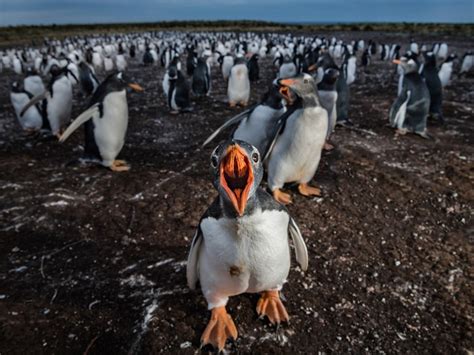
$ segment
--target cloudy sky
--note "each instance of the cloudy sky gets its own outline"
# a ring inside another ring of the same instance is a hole
[[[103,23],[112,22],[149,22],[166,20],[225,19],[254,19],[284,22],[414,22],[474,22],[474,0],[186,0],[36,0],[0,0],[0,26],[27,24]]]

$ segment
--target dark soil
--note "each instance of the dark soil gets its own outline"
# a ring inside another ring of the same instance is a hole
[[[216,195],[208,168],[212,145],[203,150],[199,146],[216,127],[241,110],[227,108],[225,87],[219,69],[214,67],[212,96],[193,100],[194,112],[171,116],[161,91],[162,67],[144,67],[132,60],[129,73],[146,89],[143,94],[129,93],[130,118],[126,144],[120,156],[133,166],[130,172],[114,173],[98,166],[64,165],[79,156],[82,132],[75,133],[64,145],[51,140],[27,138],[20,130],[9,101],[9,84],[16,76],[10,72],[2,72],[0,84],[0,354],[103,354],[196,353],[209,316],[201,291],[191,292],[185,284],[185,262],[192,237],[201,215]],[[314,181],[323,189],[323,198],[305,198],[292,191],[295,203],[288,208],[301,229],[309,249],[310,267],[305,274],[294,266],[283,291],[291,322],[275,329],[255,314],[257,295],[243,295],[231,298],[228,308],[238,327],[240,337],[227,349],[241,353],[410,353],[445,354],[474,352],[473,263],[474,76],[455,77],[445,92],[444,109],[447,125],[431,124],[432,141],[410,135],[397,137],[387,125],[388,110],[396,95],[395,65],[375,60],[365,73],[358,67],[358,78],[351,88],[351,119],[357,124],[353,129],[339,128],[332,137],[338,149],[324,156]],[[269,59],[260,62],[264,79],[252,86],[252,103],[256,102],[273,76]],[[451,48],[461,53],[472,48],[473,40],[429,37],[425,41],[447,40]],[[80,113],[85,102],[76,91],[73,117]],[[387,40],[408,43],[409,34],[391,34]],[[344,39],[356,38],[350,33],[341,33]]]

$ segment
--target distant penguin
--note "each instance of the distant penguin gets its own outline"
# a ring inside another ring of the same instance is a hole
[[[206,56],[199,58],[195,69],[194,70],[192,78],[192,89],[193,93],[197,96],[202,96],[209,95],[210,90],[211,86],[211,78],[210,67],[207,60],[210,56]]]
[[[228,54],[225,55],[221,57],[222,59],[221,69],[224,80],[228,81],[231,71],[231,70],[234,64],[234,59],[232,55],[228,53]]]
[[[460,74],[462,74],[470,72],[473,67],[474,63],[474,56],[473,52],[469,51],[470,52],[466,52],[463,57],[460,72]]]
[[[443,87],[445,87],[449,85],[451,80],[451,77],[453,69],[453,60],[457,58],[457,54],[452,54],[447,57],[445,61],[441,66],[441,67],[438,73],[442,86]]]
[[[428,89],[430,94],[430,104],[429,113],[434,116],[442,122],[444,121],[442,111],[442,87],[437,68],[436,63],[436,57],[433,52],[424,53],[425,61],[423,67],[422,75],[424,78]]]
[[[13,69],[16,74],[21,75],[23,72],[23,63],[21,59],[20,59],[18,55],[17,55],[13,57]]]
[[[46,99],[46,116],[49,122],[51,128],[51,132],[59,138],[60,135],[65,125],[69,122],[72,108],[72,84],[66,75],[67,71],[67,67],[61,68],[54,64],[51,68],[52,79],[48,85],[47,89],[44,93],[34,97],[25,107],[20,114],[23,115],[28,108],[45,99]]]
[[[104,70],[107,72],[111,72],[114,68],[114,64],[112,58],[108,57],[110,56],[105,56],[103,60]]]
[[[284,56],[283,62],[280,66],[279,69],[278,79],[283,79],[293,77],[297,74],[297,68],[295,64],[288,55]]]
[[[352,125],[349,115],[350,91],[349,85],[347,83],[348,73],[347,71],[349,62],[345,61],[342,66],[339,76],[336,83],[337,97],[336,107],[337,113],[337,119],[336,124],[345,126],[346,125]]]
[[[258,54],[253,54],[249,60],[247,64],[248,67],[249,79],[252,83],[259,80],[259,66],[258,62],[259,56]]]
[[[26,75],[23,82],[24,90],[30,93],[34,96],[40,95],[41,94],[45,91],[45,87],[41,78],[35,69],[29,67],[26,71]]]
[[[116,63],[116,67],[118,71],[125,71],[127,67],[127,62],[125,58],[124,54],[119,53],[116,57],[115,61]]]
[[[444,62],[448,57],[448,47],[447,43],[441,43],[440,45],[439,43],[437,50],[432,51],[437,54],[437,62],[440,63]]]
[[[168,70],[169,80],[169,84],[167,98],[168,103],[171,113],[176,113],[184,111],[189,111],[190,107],[189,86],[186,79],[177,66],[170,66]]]
[[[95,51],[92,54],[92,64],[95,70],[98,71],[102,70],[103,69],[103,65],[104,63],[101,54]]]
[[[32,94],[26,91],[22,88],[18,82],[13,82],[11,88],[10,98],[16,114],[18,120],[20,124],[24,130],[30,133],[35,132],[41,129],[43,125],[43,122],[41,102],[28,108],[22,116],[21,113],[24,108],[33,97]]]
[[[321,82],[317,84],[317,87],[321,105],[328,113],[328,127],[326,137],[327,141],[334,130],[336,125],[337,117],[337,101],[338,93],[337,95],[336,85],[339,75],[339,70],[333,68],[329,68],[325,70],[323,78]]]
[[[364,69],[368,67],[370,65],[371,59],[371,53],[369,52],[369,48],[366,48],[363,53],[362,55],[361,62],[362,66]]]
[[[313,77],[308,74],[303,74],[298,77],[278,80],[280,87],[280,92],[294,108],[285,113],[286,118],[281,120],[280,129],[276,132],[274,140],[267,154],[268,158],[268,186],[272,192],[275,199],[283,204],[291,203],[291,196],[281,191],[285,183],[294,182],[298,183],[298,191],[305,196],[320,196],[320,189],[309,185],[309,183],[313,178],[318,167],[328,128],[328,120],[327,111],[321,106],[316,91],[316,86]],[[298,97],[296,101],[292,98],[293,92]]]
[[[145,52],[143,56],[143,63],[145,66],[150,65],[152,65],[154,63],[154,59],[150,51],[150,47],[147,46]]]
[[[133,44],[132,44],[129,49],[129,52],[130,58],[135,58],[136,54],[136,46]]]
[[[404,134],[407,132],[412,132],[418,134],[423,137],[428,138],[429,136],[426,131],[426,124],[430,106],[430,93],[424,81],[418,72],[418,66],[415,59],[404,57],[399,60],[394,60],[394,63],[402,66],[404,73],[403,87],[401,92],[392,106],[389,112],[389,117],[391,125],[396,128],[398,133]]]
[[[125,161],[115,160],[124,145],[128,122],[128,107],[126,93],[126,88],[129,87],[136,91],[144,91],[139,85],[131,82],[122,72],[117,72],[109,75],[96,90],[89,104],[88,109],[81,114],[74,120],[60,137],[60,142],[64,142],[80,125],[84,123],[85,131],[85,142],[83,160],[97,162],[113,171],[126,171],[130,169]]]
[[[186,72],[189,77],[191,77],[193,74],[194,70],[197,65],[197,56],[195,50],[194,52],[194,47],[191,46],[187,48],[188,54],[186,60]]]
[[[228,96],[229,104],[232,107],[238,104],[243,106],[247,106],[249,100],[250,94],[250,83],[248,73],[248,69],[244,58],[237,58],[234,65],[231,70],[228,83],[228,88],[227,92]]]
[[[93,94],[93,93],[100,84],[91,67],[85,62],[80,62],[79,65],[79,78],[81,86],[82,91],[84,95],[89,96]]]
[[[347,69],[346,81],[348,85],[350,85],[355,81],[356,77],[357,57],[354,55],[346,54],[348,55],[347,64]]]
[[[175,57],[171,63],[170,63],[165,72],[162,82],[162,86],[164,94],[168,97],[169,90],[170,84],[170,78],[177,79],[177,73],[178,69],[179,59],[178,57]]]

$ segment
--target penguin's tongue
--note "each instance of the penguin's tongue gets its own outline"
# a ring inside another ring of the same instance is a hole
[[[220,169],[220,181],[221,185],[224,189],[238,214],[243,215],[247,202],[249,192],[253,183],[253,172],[248,158],[244,151],[237,145],[233,145],[228,148],[226,156],[222,159]]]
[[[293,95],[288,87],[284,86],[281,86],[279,90],[280,93],[288,103],[289,104],[291,105],[292,104],[294,100]]]

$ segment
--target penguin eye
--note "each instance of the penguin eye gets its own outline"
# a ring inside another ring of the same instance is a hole
[[[218,164],[218,159],[217,155],[214,155],[214,153],[211,157],[211,165],[213,168],[217,168]]]
[[[258,163],[260,159],[259,153],[257,152],[253,152],[252,156],[252,160],[254,163]]]

